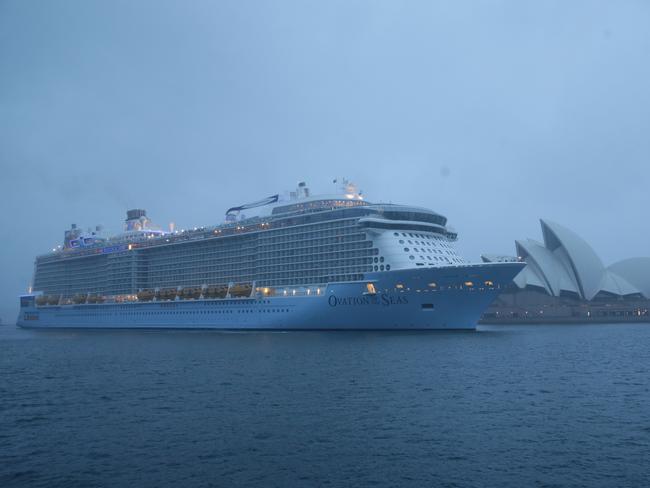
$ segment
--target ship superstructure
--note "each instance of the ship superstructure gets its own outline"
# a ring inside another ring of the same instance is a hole
[[[343,307],[402,305],[404,327],[423,328],[473,327],[481,312],[521,268],[520,263],[468,264],[455,250],[456,233],[448,227],[446,217],[422,207],[367,202],[354,185],[344,180],[340,190],[331,195],[313,196],[304,182],[284,200],[278,195],[228,209],[224,224],[177,232],[165,232],[152,225],[143,209],[129,210],[124,233],[114,237],[85,239],[74,227],[65,234],[64,247],[36,258],[32,295],[25,295],[22,325],[95,326],[192,326],[226,328],[385,328],[385,318],[349,314],[343,326],[337,315]],[[452,313],[432,299],[417,310],[417,318],[407,303],[421,302],[410,295],[442,296],[447,290],[449,302],[466,308],[458,311],[456,324]],[[243,314],[261,314],[255,308],[262,305],[281,310],[269,324],[256,315],[247,320],[229,320],[229,310],[248,310]],[[307,303],[300,297],[313,299],[299,315],[295,306]],[[399,315],[390,317],[390,327],[400,327]],[[178,316],[161,313],[172,308],[184,309]],[[311,316],[325,306],[326,316]],[[250,211],[258,213],[252,218],[243,215]],[[224,308],[203,310],[207,305]],[[84,310],[86,319],[78,320]]]

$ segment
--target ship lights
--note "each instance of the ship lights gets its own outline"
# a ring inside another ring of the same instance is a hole
[[[471,281],[465,281],[464,284],[464,286],[471,287],[475,286],[473,285],[475,284]]]
[[[489,280],[486,280],[485,283],[485,285],[490,287],[494,285],[493,281]]]
[[[437,287],[437,283],[433,282],[432,282],[427,285],[431,288],[435,288]]]

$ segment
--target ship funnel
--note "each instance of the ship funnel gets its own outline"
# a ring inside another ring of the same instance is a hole
[[[142,217],[146,217],[146,210],[142,209],[132,209],[127,211],[127,221],[140,219]]]
[[[146,216],[146,210],[142,209],[132,209],[127,211],[126,227],[126,231],[139,231],[145,229],[149,225],[149,220]]]
[[[306,198],[310,196],[310,191],[308,187],[307,186],[306,182],[302,181],[298,183],[298,187],[296,192],[296,196],[299,198]]]

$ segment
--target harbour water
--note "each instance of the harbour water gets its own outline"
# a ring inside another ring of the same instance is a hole
[[[146,331],[33,331],[0,326],[0,487],[209,486],[277,486],[610,487],[650,487],[650,324],[481,327],[478,332],[339,332],[249,333]]]

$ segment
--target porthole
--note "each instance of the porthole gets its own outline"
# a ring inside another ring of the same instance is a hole
[[[384,256],[380,257],[380,262],[383,263],[384,261],[384,257],[382,257]]]
[[[399,240],[399,242],[400,244],[404,244],[404,240]]]
[[[374,271],[378,271],[378,267],[376,264],[374,267]]]
[[[394,231],[394,236],[398,237],[399,235],[399,233],[395,232]]]
[[[375,256],[373,260],[375,264],[376,263],[378,262],[378,258],[376,257]]]
[[[414,260],[415,259],[413,255],[410,255],[409,258],[410,260]]]
[[[407,247],[405,247],[404,250],[404,252],[409,252],[410,249]]]
[[[384,271],[385,266],[384,265],[380,265],[380,270],[383,271]]]
[[[386,270],[389,271],[390,269],[390,265],[388,264],[386,264]]]

